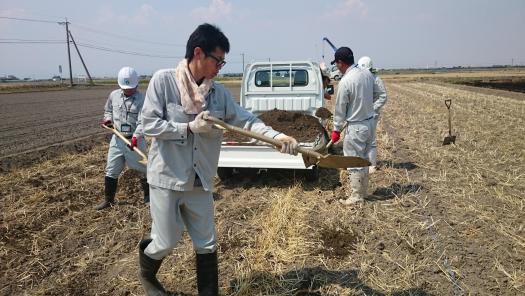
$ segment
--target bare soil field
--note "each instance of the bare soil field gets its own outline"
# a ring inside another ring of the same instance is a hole
[[[83,152],[102,142],[103,136],[106,132],[98,125],[103,115],[105,103],[110,92],[117,88],[113,86],[102,86],[88,87],[82,86],[70,89],[35,92],[28,88],[20,89],[21,85],[17,84],[17,91],[25,90],[25,92],[8,93],[0,94],[0,116],[1,120],[0,125],[0,171],[7,171],[10,167],[30,164],[41,159],[46,159],[54,157],[65,151]],[[238,83],[230,87],[232,93],[238,100],[240,88]],[[143,92],[147,87],[142,87]]]
[[[219,244],[220,291],[222,295],[519,295],[525,294],[525,222],[523,218],[525,183],[525,101],[489,93],[474,87],[465,89],[452,85],[390,79],[386,84],[389,100],[383,112],[378,131],[380,170],[371,175],[367,201],[362,205],[347,207],[336,202],[346,194],[346,172],[322,169],[319,182],[308,183],[295,171],[274,170],[258,174],[240,174],[234,179],[218,182],[214,193]],[[102,140],[82,153],[67,151],[48,159],[0,173],[0,295],[143,295],[137,276],[137,246],[140,239],[148,235],[151,224],[148,207],[143,205],[138,179],[132,171],[126,171],[119,181],[118,205],[106,211],[98,212],[92,208],[103,196],[103,179],[107,142]],[[171,292],[181,295],[197,295],[192,244],[186,235],[180,245],[164,262],[158,277]],[[457,135],[456,145],[440,146],[447,128],[447,113],[443,99],[452,99],[453,134]],[[97,123],[106,95],[97,103],[93,102],[93,121]]]

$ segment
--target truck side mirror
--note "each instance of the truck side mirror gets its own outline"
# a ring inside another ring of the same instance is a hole
[[[334,93],[334,86],[332,85],[328,85],[326,88],[326,92],[331,95],[335,94]]]

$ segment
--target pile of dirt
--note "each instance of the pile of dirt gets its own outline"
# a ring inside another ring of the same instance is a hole
[[[312,142],[321,135],[327,133],[317,117],[295,112],[274,109],[263,113],[259,117],[266,125],[270,126],[275,130],[295,138],[299,142]],[[250,138],[235,134],[230,132],[225,132],[223,141],[228,142],[251,142]]]

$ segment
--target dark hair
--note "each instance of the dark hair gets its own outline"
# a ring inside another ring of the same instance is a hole
[[[347,57],[343,59],[340,60],[348,65],[353,65],[355,63],[354,58],[353,56],[349,56],[351,57]]]
[[[218,48],[217,47],[224,51],[224,52],[228,53],[230,49],[230,45],[228,39],[221,30],[217,27],[207,23],[205,23],[198,26],[195,31],[191,34],[187,42],[185,58],[188,59],[188,62],[192,60],[194,55],[194,49],[199,46],[207,55]]]

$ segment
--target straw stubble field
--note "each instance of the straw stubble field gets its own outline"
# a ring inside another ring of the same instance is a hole
[[[515,295],[525,292],[525,245],[523,220],[525,181],[525,123],[525,97],[508,98],[447,85],[393,80],[387,83],[390,99],[383,113],[378,132],[381,170],[371,176],[368,201],[363,205],[350,207],[340,205],[337,200],[345,194],[346,176],[335,170],[322,170],[319,183],[304,183],[302,175],[289,171],[269,171],[260,175],[243,174],[224,182],[218,182],[215,194],[217,231],[219,235],[220,281],[221,293],[227,295]],[[102,197],[104,168],[107,143],[100,139],[100,144],[81,154],[68,153],[25,168],[14,169],[0,175],[2,218],[0,260],[2,266],[0,295],[143,295],[137,277],[137,242],[148,234],[151,222],[148,208],[142,204],[138,180],[133,172],[127,170],[120,180],[119,204],[108,211],[96,212],[91,208]],[[160,279],[170,291],[196,295],[194,260],[191,243],[186,234],[180,246],[165,261],[159,273]],[[453,99],[453,133],[458,134],[457,145],[440,146],[447,129],[445,98]]]

